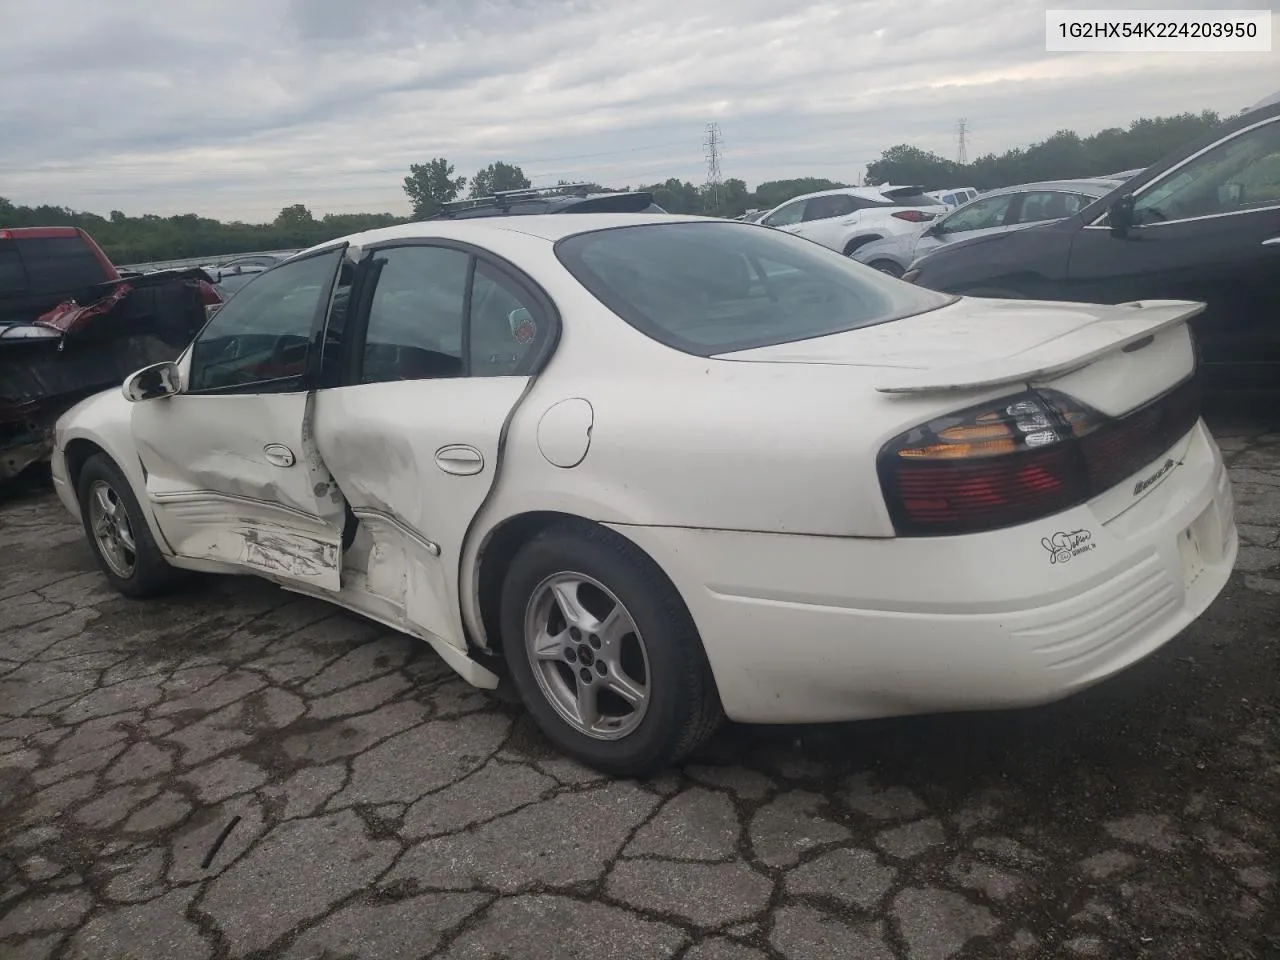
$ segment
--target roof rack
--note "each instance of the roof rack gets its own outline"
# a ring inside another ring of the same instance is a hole
[[[445,213],[491,206],[506,208],[515,202],[537,199],[547,195],[562,195],[571,191],[588,189],[591,185],[587,183],[571,183],[544,187],[519,188],[510,190],[496,191],[490,196],[449,201],[441,205]]]

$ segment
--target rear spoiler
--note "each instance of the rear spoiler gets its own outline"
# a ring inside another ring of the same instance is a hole
[[[1133,311],[1130,315],[1097,320],[1036,345],[1019,354],[934,369],[897,371],[876,386],[877,392],[891,394],[915,394],[973,390],[1030,381],[1051,379],[1084,367],[1104,355],[1127,348],[1179,323],[1183,323],[1205,311],[1206,303],[1172,300],[1146,300],[1118,304],[1117,310]]]
[[[643,192],[604,194],[587,198],[575,205],[567,212],[576,213],[619,213],[642,212],[654,203],[653,193]]]
[[[887,198],[892,199],[897,199],[910,196],[917,196],[925,192],[923,186],[894,186],[881,189],[880,193]]]

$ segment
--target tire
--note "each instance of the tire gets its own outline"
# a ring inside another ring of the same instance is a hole
[[[897,264],[892,261],[886,260],[875,260],[866,265],[882,272],[899,279],[903,276],[905,271]]]
[[[95,454],[84,463],[77,483],[77,492],[84,529],[99,566],[113,587],[123,595],[134,598],[144,598],[167,592],[182,580],[182,573],[170,566],[156,544],[127,478],[105,454]],[[122,524],[112,522],[111,517],[122,515]],[[109,512],[105,504],[113,504],[115,513]]]
[[[593,525],[568,523],[548,528],[525,544],[513,559],[505,577],[501,600],[501,629],[504,650],[512,681],[535,722],[560,751],[602,772],[625,777],[646,777],[685,757],[716,730],[724,716],[695,625],[681,597],[658,566],[625,538]],[[591,628],[605,621],[615,605],[622,616],[616,629],[597,638]],[[590,730],[583,720],[584,689],[587,700],[599,707],[599,719]],[[539,627],[546,641],[546,657],[535,657],[531,648]],[[579,605],[576,625],[564,614],[566,593]],[[629,703],[615,692],[621,683],[640,696]]]

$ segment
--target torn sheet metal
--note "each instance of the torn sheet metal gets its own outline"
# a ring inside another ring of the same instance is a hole
[[[338,544],[313,538],[290,531],[269,531],[257,526],[240,530],[243,544],[240,562],[247,566],[272,574],[313,582],[323,587],[327,581],[334,580],[340,560]],[[328,589],[338,589],[336,584]]]

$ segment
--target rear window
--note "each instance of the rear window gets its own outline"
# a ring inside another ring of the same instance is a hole
[[[14,242],[0,241],[0,297],[21,295],[27,292],[26,274],[18,251]]]
[[[67,293],[110,280],[101,262],[80,237],[20,238],[14,240],[24,265],[30,294],[35,295]]]
[[[819,245],[789,234],[731,222],[631,225],[570,236],[555,245],[560,262],[594,295],[621,318],[653,339],[686,353],[705,356],[812,338],[877,324],[932,310],[955,298],[902,282]]]

